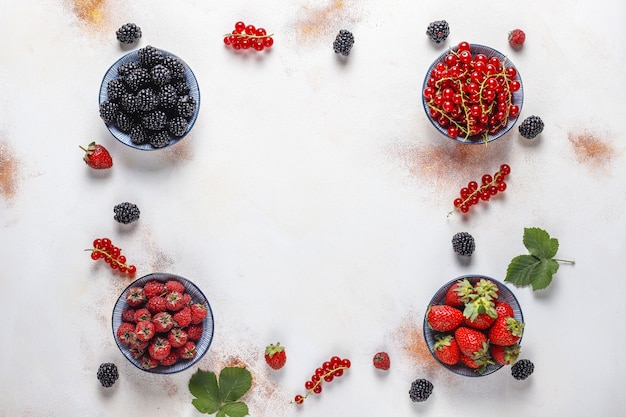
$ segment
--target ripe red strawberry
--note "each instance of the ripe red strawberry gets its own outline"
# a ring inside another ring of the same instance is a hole
[[[183,309],[177,312],[173,315],[173,318],[177,326],[180,327],[184,328],[190,325],[192,316],[190,307],[184,307]]]
[[[174,321],[170,313],[166,312],[160,312],[155,315],[151,320],[152,324],[154,324],[156,332],[167,332],[172,329],[174,325]]]
[[[168,310],[174,312],[181,310],[184,306],[184,302],[183,300],[182,293],[175,291],[169,293],[165,296],[166,308]]]
[[[171,366],[175,364],[178,360],[179,357],[176,350],[171,350],[169,355],[165,358],[160,361],[160,365],[165,366]]]
[[[467,317],[465,317],[464,321],[464,325],[480,330],[484,330],[490,327],[495,321],[497,317],[493,317],[486,313],[481,313],[476,316],[474,321]]]
[[[144,287],[144,289],[147,299],[150,299],[157,296],[161,296],[165,294],[166,290],[164,284],[156,280],[150,280]]]
[[[155,314],[161,312],[166,311],[166,302],[165,298],[160,296],[155,296],[157,297],[150,298],[147,302],[145,307],[153,314]]]
[[[460,359],[460,351],[458,345],[456,341],[452,335],[437,335],[433,350],[438,359],[442,362],[449,365],[454,365],[458,363]]]
[[[170,280],[165,283],[165,288],[167,292],[177,292],[181,294],[185,293],[185,286],[180,281],[176,280]]]
[[[197,353],[197,349],[195,343],[192,341],[187,341],[184,345],[176,349],[177,353],[180,358],[187,359],[191,359],[195,357]]]
[[[476,370],[480,374],[482,374],[490,364],[494,364],[494,362],[489,355],[481,357],[475,358],[465,355],[461,354],[460,359],[461,362],[470,368]]]
[[[148,354],[153,358],[159,361],[167,357],[170,353],[171,349],[171,345],[167,339],[162,337],[155,337],[150,343],[148,347]]]
[[[467,302],[471,300],[474,293],[474,289],[471,283],[465,278],[454,283],[448,290],[446,294],[445,300],[445,304],[454,307],[463,307]]]
[[[520,48],[522,47],[526,37],[525,32],[520,29],[514,29],[513,31],[509,32],[508,36],[508,40],[510,45],[515,48]]]
[[[170,331],[167,336],[168,340],[173,348],[177,348],[182,346],[186,343],[188,338],[187,333],[182,329],[177,327],[173,327]]]
[[[144,369],[151,369],[155,368],[159,365],[159,361],[153,358],[148,354],[144,354],[140,359],[141,365]]]
[[[503,317],[512,317],[514,316],[514,312],[511,306],[507,303],[503,301],[500,301],[495,304],[495,308],[498,318]]]
[[[136,326],[134,330],[138,338],[143,341],[148,341],[154,337],[155,333],[155,326],[149,321],[141,321],[136,324]]]
[[[130,306],[135,307],[140,305],[146,301],[146,296],[143,288],[139,287],[130,287],[126,295],[126,301]]]
[[[447,332],[455,329],[463,322],[464,318],[463,313],[459,310],[453,307],[446,305],[431,305],[427,312],[427,320],[428,324],[433,330],[441,332]]]
[[[390,367],[390,358],[387,352],[379,352],[374,355],[373,360],[373,364],[375,368],[383,370],[388,370]]]
[[[134,334],[135,330],[135,326],[134,324],[123,322],[118,328],[116,334],[119,341],[123,344],[129,344]]]
[[[470,357],[475,358],[486,355],[488,353],[489,343],[485,334],[478,330],[462,326],[456,329],[454,335],[461,353]]]
[[[283,346],[280,346],[280,343],[268,345],[265,350],[265,359],[267,363],[271,368],[276,370],[281,369],[285,365],[286,361],[286,353]]]
[[[107,169],[112,167],[113,162],[110,154],[104,146],[91,142],[86,148],[80,147],[85,153],[83,158],[88,166],[94,169]]]
[[[134,322],[137,323],[140,321],[151,321],[152,317],[152,315],[148,309],[144,308],[140,308],[135,311],[134,318]]]
[[[522,335],[524,324],[512,317],[503,317],[497,319],[493,325],[489,330],[488,336],[491,344],[503,346],[510,346],[518,342]]]
[[[509,365],[517,361],[518,357],[519,357],[520,347],[518,344],[513,344],[515,345],[507,346],[491,345],[490,349],[492,358],[498,363],[502,365]]]
[[[135,320],[134,316],[135,314],[135,310],[131,308],[126,308],[122,313],[121,318],[123,322],[132,323],[136,323]]]
[[[200,324],[204,319],[207,315],[208,311],[206,305],[201,303],[194,303],[190,305],[191,315],[191,323],[194,324]]]
[[[187,334],[188,339],[196,341],[200,339],[202,337],[203,331],[203,326],[201,325],[190,325],[184,330]]]

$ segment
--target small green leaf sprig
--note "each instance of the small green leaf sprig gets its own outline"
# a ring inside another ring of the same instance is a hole
[[[523,242],[530,254],[516,256],[510,263],[507,268],[507,272],[505,282],[509,282],[518,287],[532,286],[533,291],[544,289],[550,285],[553,275],[559,270],[559,263],[575,264],[575,261],[554,258],[558,250],[559,244],[557,238],[551,238],[549,234],[544,230],[539,228],[524,228]]]
[[[249,411],[247,406],[244,402],[238,401],[251,387],[252,383],[252,377],[250,372],[244,367],[224,367],[219,375],[219,384],[218,378],[214,372],[199,370],[191,376],[189,383],[189,390],[195,397],[191,402],[200,413],[209,414],[216,414],[216,417],[243,417],[248,415]]]

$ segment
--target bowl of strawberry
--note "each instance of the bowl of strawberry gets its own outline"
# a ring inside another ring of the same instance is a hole
[[[154,273],[142,277],[133,282],[122,292],[113,309],[112,320],[113,335],[122,354],[136,367],[145,371],[162,374],[169,374],[182,371],[190,367],[200,360],[208,350],[213,337],[214,327],[213,314],[207,298],[195,284],[185,278],[176,275],[163,273]]]
[[[440,288],[431,299],[424,318],[423,326],[424,338],[430,352],[440,364],[454,373],[472,377],[485,376],[495,372],[504,366],[515,363],[519,355],[524,326],[523,314],[516,297],[504,284],[492,278],[481,275],[465,275],[452,280]]]
[[[523,88],[521,78],[515,66],[505,55],[490,47],[465,42],[461,42],[441,55],[429,67],[422,86],[422,100],[426,115],[436,129],[444,135],[465,144],[473,144],[488,143],[501,137],[513,127],[520,113],[523,102]]]

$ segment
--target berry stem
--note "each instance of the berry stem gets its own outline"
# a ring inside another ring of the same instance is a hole
[[[575,261],[571,260],[567,260],[555,258],[552,259],[558,262],[569,264],[575,264]]]
[[[448,213],[446,217],[448,217],[456,211],[459,210],[461,206],[467,204],[467,202],[471,200],[474,195],[480,195],[482,191],[487,190],[492,186],[497,183],[499,178],[506,175],[499,171],[494,174],[492,181],[486,184],[482,185],[466,197],[461,203]]]
[[[107,252],[101,249],[97,248],[92,248],[88,249],[84,249],[86,250],[84,251],[97,252],[109,259],[116,264],[117,264],[118,268],[121,267],[127,269],[125,270],[129,270],[132,265],[128,264],[122,263],[110,254]]]
[[[232,36],[244,38],[256,39],[260,39],[272,37],[273,35],[274,34],[260,35],[250,35],[243,33],[229,33],[222,36],[225,38]]]

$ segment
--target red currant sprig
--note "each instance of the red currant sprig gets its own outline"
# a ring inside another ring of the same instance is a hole
[[[121,254],[121,249],[113,245],[110,239],[106,238],[98,238],[93,241],[93,248],[85,249],[85,251],[91,251],[91,258],[94,260],[103,259],[113,270],[118,270],[122,273],[127,273],[132,276],[136,273],[136,267],[126,263],[126,257]]]
[[[499,192],[505,191],[507,187],[505,180],[506,176],[510,174],[510,166],[506,164],[502,164],[498,172],[493,175],[487,174],[483,175],[480,186],[476,181],[470,181],[467,186],[460,189],[460,197],[455,199],[453,203],[455,208],[447,214],[449,216],[457,210],[463,213],[467,213],[472,205],[478,204],[481,201],[487,201]]]
[[[336,377],[343,376],[344,370],[350,369],[351,363],[349,359],[343,359],[337,356],[333,356],[330,360],[323,363],[321,367],[317,368],[315,372],[309,380],[305,384],[306,394],[304,395],[299,394],[295,396],[293,401],[297,404],[302,404],[307,397],[311,394],[320,394],[322,391],[322,382],[331,382]]]
[[[243,22],[240,21],[235,24],[235,29],[230,33],[224,35],[223,40],[226,46],[236,50],[242,50],[253,49],[257,51],[261,51],[272,46],[274,42],[272,38],[273,34],[268,35],[265,29],[261,28],[257,28],[253,25],[247,25]]]

